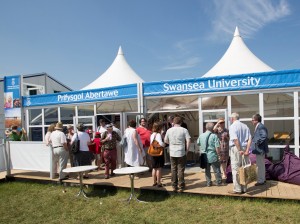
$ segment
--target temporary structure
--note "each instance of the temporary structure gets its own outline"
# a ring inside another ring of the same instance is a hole
[[[118,53],[114,61],[108,69],[99,77],[94,81],[88,85],[81,89],[84,90],[101,88],[110,87],[124,85],[131,84],[140,83],[144,82],[144,80],[140,78],[127,62],[124,56],[121,46],[120,45],[118,52]]]
[[[236,27],[233,39],[229,47],[223,56],[214,67],[213,67],[204,75],[201,77],[209,77],[229,75],[242,74],[261,72],[274,71],[273,69],[263,62],[253,54],[245,44],[239,32],[238,27]]]

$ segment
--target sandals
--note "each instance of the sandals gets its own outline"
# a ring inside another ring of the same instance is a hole
[[[153,186],[157,186],[157,183],[154,183],[152,186],[155,187]]]

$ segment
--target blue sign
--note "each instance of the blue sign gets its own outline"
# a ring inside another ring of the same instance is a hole
[[[86,102],[94,102],[120,99],[137,98],[137,84],[131,84],[129,85],[121,86],[105,88],[88,90],[77,91],[60,93],[54,94],[48,94],[32,96],[23,97],[23,107],[40,106],[50,105],[63,104],[81,103]]]
[[[5,122],[5,128],[9,128],[13,125],[21,126],[21,113],[20,86],[21,78],[20,74],[15,76],[5,76],[4,79],[4,102]]]
[[[176,95],[181,94],[207,93],[212,92],[237,91],[240,90],[268,89],[275,88],[298,87],[300,86],[300,70],[291,70],[289,71],[269,72],[259,73],[255,73],[238,75],[220,76],[216,77],[200,78],[181,80],[166,81],[146,83],[143,84],[143,88],[144,96]]]

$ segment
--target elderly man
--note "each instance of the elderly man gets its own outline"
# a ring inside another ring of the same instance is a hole
[[[202,152],[206,153],[208,162],[206,167],[205,169],[205,173],[207,184],[208,187],[212,186],[211,175],[210,169],[212,165],[215,174],[216,184],[217,186],[221,186],[222,184],[221,172],[220,167],[220,162],[218,157],[220,150],[220,143],[217,135],[213,133],[214,124],[212,122],[208,122],[206,125],[206,132],[200,135],[197,141],[197,143],[201,148],[201,152]]]
[[[265,160],[265,154],[269,152],[268,145],[268,131],[266,127],[261,123],[261,116],[258,114],[256,114],[252,116],[252,124],[255,126],[254,135],[252,139],[251,147],[252,149],[252,153],[256,155],[257,175],[257,183],[254,185],[257,186],[264,185],[266,180],[265,173],[265,163],[264,158]]]
[[[238,178],[238,170],[242,165],[242,156],[244,155],[245,157],[249,155],[249,150],[251,142],[251,137],[250,130],[247,125],[239,121],[239,114],[237,113],[232,113],[230,117],[231,125],[229,128],[229,133],[230,139],[229,144],[230,148],[230,152],[231,164],[233,180],[233,191],[229,191],[228,193],[235,194],[242,194],[246,192],[247,188],[248,187],[244,185],[240,185]],[[245,159],[249,160],[249,158]]]
[[[184,175],[186,159],[186,155],[188,151],[190,146],[191,138],[189,133],[187,129],[181,127],[182,119],[179,117],[175,117],[173,120],[173,127],[167,130],[164,140],[165,143],[169,144],[170,156],[171,165],[172,179],[172,183],[173,191],[176,192],[178,191],[178,184],[179,186],[179,192],[183,192],[185,185]]]
[[[66,168],[67,166],[68,159],[69,155],[68,151],[67,140],[65,135],[62,130],[63,130],[63,126],[62,122],[58,122],[55,127],[55,131],[52,132],[50,136],[50,139],[52,143],[52,146],[54,154],[54,158],[55,164],[59,161],[59,179],[60,181],[68,179],[68,177],[62,170]]]

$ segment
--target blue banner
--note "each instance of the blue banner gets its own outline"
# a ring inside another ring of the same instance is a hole
[[[133,98],[137,98],[137,84],[131,84],[129,85],[121,86],[105,88],[88,90],[77,91],[60,93],[39,95],[22,97],[23,105],[25,107],[50,105],[63,104],[81,103],[86,102],[97,102],[102,101],[113,100]]]
[[[267,89],[275,88],[298,87],[300,86],[300,70],[291,70],[287,71],[282,71],[258,73],[248,74],[223,76],[204,78],[198,78],[181,80],[163,81],[159,82],[143,83],[143,90],[144,96],[176,95],[181,94],[207,93],[212,92],[237,91],[244,90]]]
[[[20,86],[21,78],[20,74],[15,76],[5,76],[4,79],[4,100],[5,120],[5,128],[9,128],[14,125],[21,126],[21,113]]]

